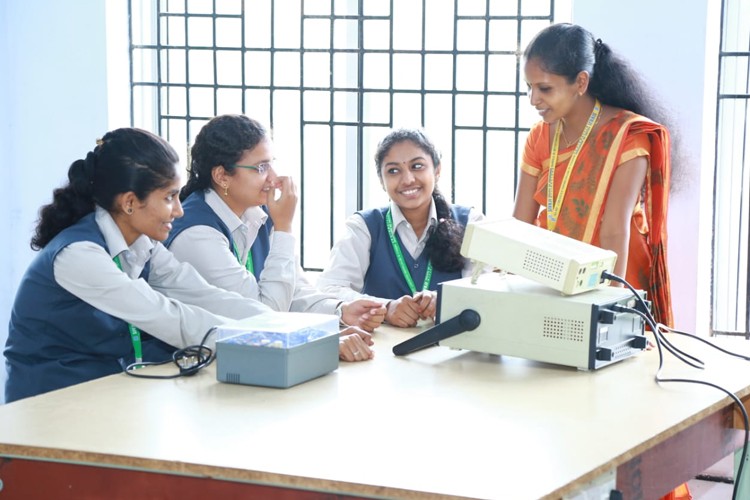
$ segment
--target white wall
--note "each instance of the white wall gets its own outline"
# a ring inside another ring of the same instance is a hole
[[[51,0],[0,1],[0,138],[0,149],[3,153],[4,182],[0,184],[0,230],[4,241],[0,257],[0,275],[4,276],[0,293],[0,347],[5,345],[9,317],[16,288],[27,266],[36,253],[28,247],[39,207],[51,200],[52,190],[65,182],[68,166],[95,146],[95,140],[107,131],[107,88],[105,22],[105,3],[100,0],[78,0],[71,2]],[[4,359],[0,375],[0,402],[4,401]]]
[[[678,167],[684,169],[676,190],[670,199],[668,229],[668,253],[676,326],[690,332],[709,333],[710,284],[708,280],[710,262],[711,212],[710,188],[713,172],[713,137],[702,139],[702,135],[715,133],[713,127],[703,127],[715,122],[716,67],[710,63],[718,58],[718,10],[721,2],[710,0],[633,0],[626,2],[603,2],[599,0],[573,0],[573,22],[583,26],[631,62],[654,88],[674,117],[689,162]]]

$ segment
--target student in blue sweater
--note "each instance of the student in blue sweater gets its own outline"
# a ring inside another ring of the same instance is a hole
[[[318,288],[346,301],[364,297],[378,300],[387,305],[386,322],[397,327],[413,327],[422,319],[434,319],[436,311],[436,289],[439,282],[472,275],[472,264],[459,254],[466,223],[483,219],[483,214],[473,208],[449,204],[437,188],[441,170],[440,153],[423,131],[414,129],[399,129],[391,132],[379,144],[375,157],[376,172],[383,188],[391,200],[388,206],[360,211],[349,217],[346,222],[346,233],[332,248],[329,264],[317,281]]]
[[[107,133],[85,157],[72,163],[68,171],[68,184],[54,191],[52,202],[43,207],[31,244],[39,253],[30,265],[19,286],[11,314],[5,353],[8,375],[5,390],[6,401],[10,402],[119,372],[135,361],[161,361],[170,358],[175,349],[198,344],[213,326],[271,310],[261,303],[210,285],[189,265],[178,262],[160,242],[166,239],[176,218],[182,215],[179,193],[178,156],[168,143],[154,134],[134,128],[122,128]]]
[[[340,338],[340,359],[347,361],[366,361],[373,357],[371,331],[382,323],[386,311],[378,302],[361,298],[351,301],[341,300],[317,290],[307,279],[296,258],[296,240],[291,228],[297,202],[296,186],[290,176],[278,176],[273,167],[273,143],[267,128],[245,115],[229,115],[216,116],[201,129],[191,150],[191,165],[187,182],[180,193],[185,213],[181,219],[177,220],[166,244],[178,260],[190,263],[211,284],[262,302],[277,311],[311,312],[338,315],[342,323],[353,328],[345,329]]]

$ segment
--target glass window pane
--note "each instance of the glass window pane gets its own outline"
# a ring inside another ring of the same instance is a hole
[[[363,30],[363,47],[368,50],[383,49],[388,49],[390,46],[390,22],[386,20],[365,20]]]
[[[199,17],[189,16],[187,26],[188,43],[190,46],[213,47],[213,20],[209,17]]]
[[[334,114],[333,119],[337,122],[349,122],[356,123],[357,118],[358,96],[357,92],[345,92],[339,91],[333,93],[334,99]]]
[[[267,48],[271,47],[271,34],[272,30],[271,15],[271,2],[274,0],[245,0],[245,12],[246,20],[244,24],[245,47],[250,48]],[[253,13],[249,17],[248,13]]]
[[[525,0],[522,2],[520,2],[521,6],[521,16],[551,16],[551,2],[548,0]]]
[[[330,121],[330,116],[331,96],[330,92],[322,91],[304,91],[303,96],[304,114],[303,119],[306,121]]]
[[[183,46],[186,44],[185,33],[185,16],[169,16],[164,19],[165,27],[162,32],[163,39],[163,43],[173,46]]]
[[[334,48],[339,49],[357,49],[359,41],[358,30],[358,24],[356,20],[346,19],[336,19],[333,26],[334,32]]]
[[[425,90],[451,90],[453,87],[453,57],[448,54],[436,54],[432,55],[428,54],[425,57]]]
[[[495,1],[493,2],[489,2],[489,12],[490,16],[518,16],[518,2],[500,1]]]
[[[194,14],[213,14],[213,2],[207,2],[203,0],[187,0],[187,12]]]
[[[495,91],[513,92],[517,91],[517,59],[515,55],[490,55],[488,59],[488,91]],[[525,93],[526,87],[525,82],[521,78],[520,83],[521,88]]]
[[[508,51],[517,52],[517,43],[518,36],[517,31],[518,21],[512,20],[491,20],[489,26],[490,30],[489,35],[489,49],[491,52],[498,51]]]
[[[266,86],[270,85],[271,63],[271,56],[269,52],[251,51],[245,52],[245,84],[249,86]]]
[[[184,13],[185,4],[185,0],[162,0],[161,4],[161,8],[163,12],[174,13]],[[152,2],[152,0],[146,0],[145,3],[150,5]],[[133,3],[139,3],[134,1]]]
[[[461,51],[484,51],[486,46],[486,23],[482,20],[459,20],[457,27],[457,48]]]
[[[217,84],[222,85],[242,85],[242,61],[240,51],[216,51],[217,77]]]
[[[453,50],[454,21],[453,2],[427,2],[425,8],[425,49],[434,51],[439,50]]]
[[[282,11],[284,15],[279,15],[279,9],[275,11],[273,27],[274,43],[277,48],[287,48],[300,49],[301,26],[300,7],[301,2],[284,2]]]
[[[201,117],[210,118],[216,115],[214,104],[214,88],[195,87],[191,87],[188,94],[189,100],[189,113],[191,117]]]
[[[485,147],[483,130],[456,130],[455,159],[455,176],[453,188],[456,202],[460,204],[471,205],[477,205],[477,200],[484,199],[483,184],[484,156]]]
[[[389,55],[380,53],[365,53],[363,61],[363,88],[368,89],[387,89],[390,84],[389,73],[390,75],[389,60]]]
[[[227,114],[242,114],[242,97],[243,93],[241,89],[237,89],[219,88],[216,93],[217,100],[216,109],[216,115]]]
[[[334,0],[334,14],[338,16],[354,15],[358,15],[358,2],[350,0]]]
[[[365,92],[363,98],[363,121],[367,123],[375,123],[386,124],[390,123],[390,115],[391,103],[389,94],[382,92]]]
[[[456,82],[456,88],[462,90],[475,90],[479,91],[484,90],[485,59],[483,55],[457,55]]]
[[[303,4],[304,8],[304,15],[330,15],[330,10],[331,4],[330,0],[304,0]]]
[[[487,4],[491,3],[486,0],[462,0],[457,3],[459,16],[483,16],[486,14]]]
[[[456,105],[456,126],[482,126],[484,113],[484,99],[482,95],[462,94],[457,94],[455,99]]]
[[[326,19],[304,19],[304,47],[307,49],[326,49],[330,48],[331,40],[331,27],[330,20]]]
[[[366,16],[390,16],[390,2],[386,1],[363,1],[363,14]]]
[[[330,80],[331,72],[329,54],[324,52],[304,53],[304,80],[303,85],[306,87],[329,87],[331,84]]]
[[[181,86],[171,86],[169,87],[164,87],[162,91],[162,110],[167,114],[174,116],[185,116],[187,113],[187,95],[186,88]]]
[[[133,123],[135,127],[142,128],[148,130],[156,130],[159,103],[158,100],[158,94],[155,86],[134,85],[133,90],[133,98],[134,102],[133,117]]]
[[[183,84],[186,83],[186,51],[182,49],[170,49],[162,51],[161,63],[163,70],[161,71],[162,81],[173,83]]]
[[[300,77],[300,57],[298,52],[277,52],[274,56],[274,76],[273,83],[277,86],[299,86],[301,82]]]
[[[421,63],[421,56],[416,54],[394,54],[393,59],[393,89],[412,89],[419,90],[422,84]]]
[[[422,23],[414,20],[422,19],[422,0],[400,0],[394,3],[393,28],[393,48],[396,50],[420,50],[422,47]]]
[[[492,127],[513,128],[515,124],[516,98],[511,95],[490,95],[487,99],[488,110],[487,115],[487,126]]]
[[[241,26],[242,24],[240,19],[236,18],[218,18],[216,21],[216,43],[217,47],[227,47],[242,48],[242,43],[241,35],[242,33]]]
[[[241,3],[234,0],[214,0],[215,4],[215,10],[217,14],[241,15],[242,10],[241,9]]]
[[[250,89],[245,91],[245,103],[244,114],[266,124],[271,123],[270,117],[271,109],[271,93],[269,90],[261,89]]]
[[[336,88],[349,88],[354,89],[358,87],[358,55],[354,53],[334,53],[333,83]]]
[[[213,50],[193,49],[188,52],[189,63],[188,70],[188,79],[191,84],[214,84],[214,75]]]
[[[486,207],[485,214],[489,217],[501,217],[512,213],[515,194],[514,178],[517,164],[514,160],[516,140],[516,134],[512,131],[488,131],[486,143],[487,151],[487,159],[485,168],[487,183],[487,191],[493,195],[483,197]]]
[[[418,128],[422,127],[422,114],[421,95],[416,93],[395,93],[393,97],[393,124],[394,128],[402,127],[413,128]]]

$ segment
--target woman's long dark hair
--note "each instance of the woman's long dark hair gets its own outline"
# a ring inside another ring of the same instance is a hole
[[[245,152],[252,149],[262,141],[270,138],[268,132],[264,126],[255,120],[243,115],[228,114],[215,117],[204,126],[199,133],[191,150],[191,160],[187,182],[180,192],[180,199],[184,201],[192,192],[208,189],[211,185],[212,178],[211,172],[214,167],[222,166],[231,176],[235,169],[232,165],[236,164]]]
[[[439,191],[436,186],[432,194],[437,213],[438,223],[433,229],[427,240],[424,252],[436,270],[447,272],[457,272],[464,268],[466,260],[460,253],[465,227],[454,219],[449,203]],[[421,130],[413,129],[398,129],[391,132],[379,143],[375,156],[376,169],[378,177],[382,179],[381,165],[383,161],[393,146],[406,141],[411,142],[429,155],[436,169],[440,164],[440,154],[432,142]]]
[[[682,154],[678,132],[674,126],[672,117],[636,70],[625,60],[615,53],[610,46],[582,27],[574,24],[560,23],[547,27],[535,36],[524,51],[524,58],[528,61],[533,59],[537,61],[545,72],[563,76],[571,85],[582,70],[588,72],[590,78],[588,92],[603,104],[628,110],[648,118],[667,127],[670,133],[672,152],[672,185],[676,185],[680,179],[677,168],[684,163],[685,158]]]
[[[60,232],[93,211],[97,205],[111,212],[116,212],[115,202],[117,195],[132,191],[139,200],[145,200],[151,192],[167,185],[176,178],[176,164],[180,161],[177,153],[164,139],[147,131],[134,128],[120,128],[104,135],[93,151],[89,152],[84,159],[75,160],[68,169],[68,184],[53,191],[53,202],[40,208],[38,223],[30,243],[33,250],[42,249]]]

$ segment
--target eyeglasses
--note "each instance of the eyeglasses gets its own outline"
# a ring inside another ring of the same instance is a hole
[[[264,162],[257,165],[241,165],[235,164],[231,165],[231,168],[241,168],[250,169],[254,170],[258,172],[258,174],[263,175],[267,173],[273,166],[271,162]]]

